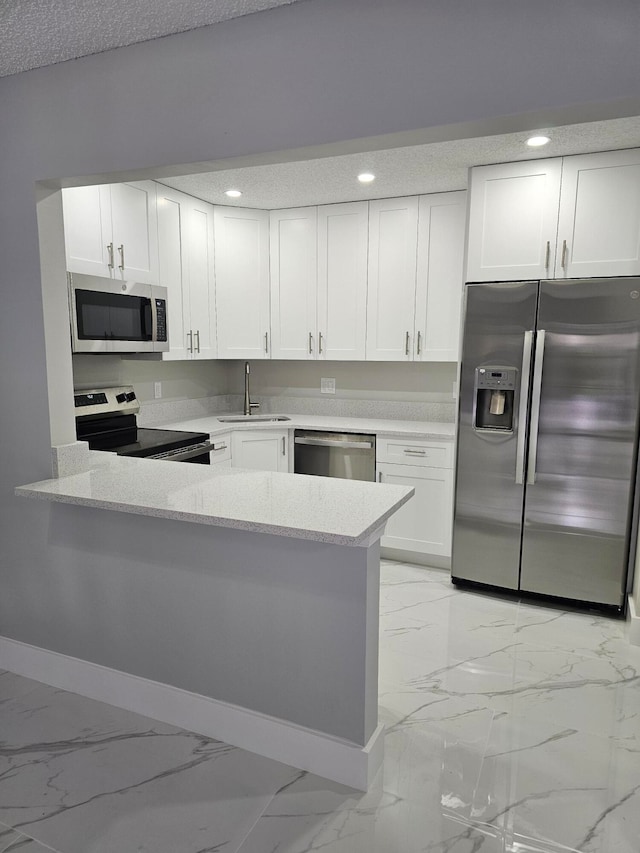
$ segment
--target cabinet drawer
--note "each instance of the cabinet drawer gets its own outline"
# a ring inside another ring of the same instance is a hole
[[[453,443],[399,439],[383,439],[377,440],[377,461],[383,463],[390,463],[439,468],[453,468]]]
[[[210,458],[211,464],[231,460],[231,433],[218,435],[210,439],[212,447],[212,451],[210,453]]]

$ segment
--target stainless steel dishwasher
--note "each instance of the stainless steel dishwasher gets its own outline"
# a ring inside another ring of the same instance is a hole
[[[363,434],[340,433],[321,431],[295,430],[294,445],[294,473],[369,481],[375,481],[375,435]]]

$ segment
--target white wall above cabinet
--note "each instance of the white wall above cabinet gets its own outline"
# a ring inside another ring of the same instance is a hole
[[[266,211],[214,206],[215,264],[215,280],[219,358],[263,359],[271,356],[269,296],[269,213]]]
[[[640,274],[640,149],[618,151],[474,168],[471,172],[468,253],[466,281],[501,281],[531,279],[634,275]]]
[[[62,189],[67,270],[72,272],[83,273],[112,278],[156,284],[158,280],[158,253],[155,196],[156,184],[150,180],[141,182]]]

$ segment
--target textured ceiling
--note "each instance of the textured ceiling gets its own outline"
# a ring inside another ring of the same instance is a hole
[[[270,209],[456,190],[467,187],[467,171],[470,166],[634,147],[640,147],[640,117],[627,118],[545,129],[552,142],[543,149],[529,149],[524,142],[531,133],[513,133],[301,161],[272,164],[159,179],[162,183],[213,203]],[[361,185],[356,178],[362,171],[374,172],[376,179],[371,185]],[[243,196],[236,200],[228,199],[223,192],[231,188],[242,190]]]
[[[212,24],[297,1],[293,0],[0,0],[0,77],[75,58]]]

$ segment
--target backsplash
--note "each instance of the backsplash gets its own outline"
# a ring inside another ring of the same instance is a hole
[[[173,400],[166,401],[162,400],[140,401],[140,411],[137,417],[138,424],[143,427],[152,427],[158,424],[168,423],[175,421],[237,411],[242,410],[242,396],[226,394],[193,399]]]
[[[452,402],[415,402],[335,398],[328,399],[291,396],[261,396],[252,394],[252,401],[260,404],[259,413],[270,413],[372,418],[451,423],[455,421],[456,404]],[[155,425],[225,413],[241,413],[243,406],[243,394],[231,394],[190,400],[142,402],[138,420],[140,426],[151,427]]]
[[[456,402],[420,402],[393,400],[381,400],[351,399],[334,397],[330,398],[283,396],[252,396],[252,402],[260,402],[260,412],[273,413],[332,416],[337,417],[355,417],[451,423],[455,422]]]

